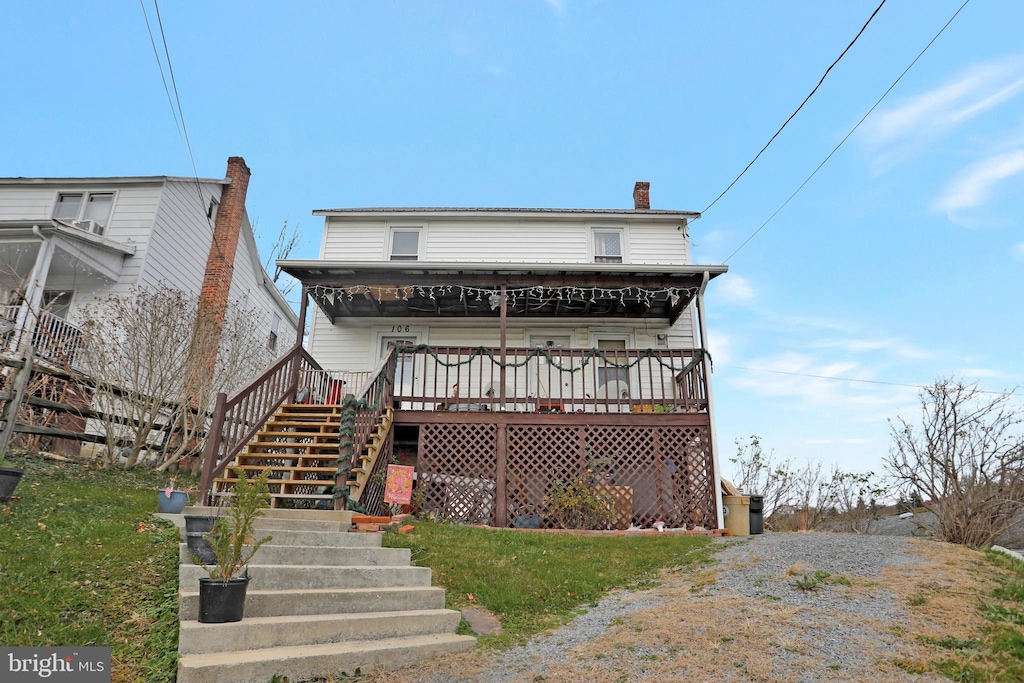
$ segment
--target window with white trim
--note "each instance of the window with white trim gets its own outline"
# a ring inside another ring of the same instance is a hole
[[[620,229],[595,229],[592,231],[593,239],[593,255],[595,263],[623,263],[623,231]]]
[[[272,314],[271,331],[268,340],[268,349],[272,351],[276,350],[278,338],[279,329],[281,321],[281,317],[275,313]]]
[[[397,261],[419,261],[422,248],[422,227],[396,227],[391,229],[389,256],[390,260]]]
[[[58,195],[53,217],[76,225],[98,235],[103,235],[108,224],[114,199],[114,192],[62,192]]]

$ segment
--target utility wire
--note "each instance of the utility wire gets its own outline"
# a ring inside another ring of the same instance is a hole
[[[182,136],[181,126],[178,119],[178,115],[173,103],[158,50],[148,17],[148,14],[143,0],[139,0],[144,17],[154,53],[165,91],[170,109],[180,136]]]
[[[767,149],[789,123],[819,89],[831,71],[854,45],[887,1],[883,0],[870,16],[853,39],[842,52],[826,70],[816,85],[776,132],[739,174],[701,213],[705,213],[719,201],[740,179],[752,166]]]
[[[900,383],[876,380],[872,380],[844,377],[802,373],[787,371],[724,365],[719,364],[718,367],[730,368],[754,372],[761,372],[819,379],[852,382],[922,389],[928,389],[930,385]],[[993,394],[1007,396],[1017,396],[1016,391],[1004,392],[981,390],[979,388],[978,393]]]
[[[722,262],[726,263],[743,248],[785,208],[788,204],[832,157],[879,105],[942,34],[965,7],[969,4],[970,0],[965,0],[962,4],[945,24],[933,37],[908,66],[842,139],[816,168],[778,208],[738,247]]]
[[[213,243],[217,249],[221,250],[202,190],[194,157],[189,138],[175,78],[167,41],[157,0],[153,0],[154,5],[168,70],[174,92],[174,101],[172,102],[162,64],[143,0],[140,0],[151,41],[157,61],[164,87],[179,134],[186,146],[193,172],[193,177],[198,199],[200,212],[205,216],[211,231]]]

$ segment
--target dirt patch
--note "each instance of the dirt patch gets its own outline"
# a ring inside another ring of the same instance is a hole
[[[528,648],[499,653],[475,652],[427,663],[424,667],[391,673],[388,680],[397,683],[439,683],[443,681],[562,681],[571,682],[696,680],[805,682],[818,681],[939,681],[938,663],[962,655],[941,644],[951,639],[975,639],[986,624],[978,614],[979,601],[991,594],[995,569],[976,551],[938,542],[906,540],[906,564],[896,564],[870,576],[835,572],[812,589],[797,588],[796,581],[814,571],[814,563],[789,564],[783,569],[760,575],[761,553],[752,543],[748,553],[734,551],[717,566],[701,572],[666,572],[659,588],[629,594],[630,600],[644,608],[608,618],[602,629],[583,641],[569,637],[573,624],[540,638]],[[756,577],[746,594],[718,591],[730,571]]]

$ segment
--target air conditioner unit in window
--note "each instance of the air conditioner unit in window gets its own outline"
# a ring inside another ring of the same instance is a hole
[[[99,235],[103,234],[104,230],[103,226],[94,220],[79,220],[74,222],[75,226],[85,231]]]

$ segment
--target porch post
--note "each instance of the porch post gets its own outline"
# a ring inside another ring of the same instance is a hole
[[[500,293],[501,298],[500,305],[500,368],[499,372],[500,386],[499,394],[500,398],[499,404],[504,410],[506,398],[506,347],[507,325],[507,314],[506,285],[502,283]]]
[[[298,317],[299,320],[296,339],[296,345],[301,345],[303,341],[305,329],[307,306],[307,300],[308,296],[306,287],[304,284],[301,289],[300,307]]]
[[[14,348],[18,348],[27,338],[30,344],[42,313],[41,306],[46,282],[54,251],[53,239],[45,237],[37,226],[33,226],[33,232],[41,241],[40,248],[35,264],[24,293],[24,303],[18,314],[16,326],[17,334],[17,341]]]
[[[705,388],[708,402],[708,412],[710,427],[710,442],[712,453],[714,474],[713,479],[714,493],[717,510],[717,528],[724,528],[723,502],[722,497],[720,456],[717,441],[714,413],[714,406],[711,377],[711,366],[707,353],[702,355],[702,362],[704,369]],[[710,278],[708,271],[704,271],[703,280],[697,295],[697,314],[701,348],[706,351],[708,343],[705,319],[704,298],[704,293]]]

